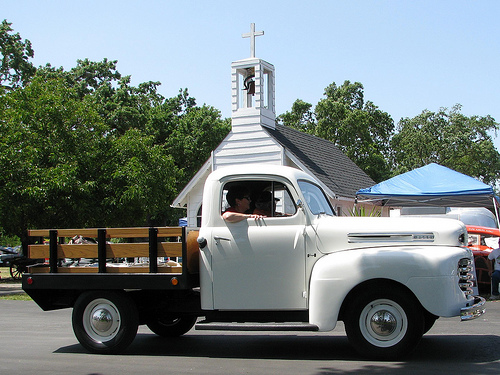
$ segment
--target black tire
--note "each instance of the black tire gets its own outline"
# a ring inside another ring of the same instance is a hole
[[[93,353],[107,354],[118,353],[122,351],[129,346],[134,339],[136,335],[138,327],[138,313],[134,302],[123,293],[104,291],[85,292],[78,298],[73,308],[72,321],[74,333],[81,345],[89,351]]]
[[[375,288],[379,290],[372,291],[368,290],[354,297],[347,311],[345,322],[345,329],[350,343],[359,353],[370,358],[386,360],[400,358],[408,354],[416,347],[424,332],[424,313],[419,303],[405,292],[396,288]]]
[[[424,319],[424,329],[423,333],[425,334],[431,329],[438,318],[439,317],[429,313],[426,313]]]
[[[10,273],[11,277],[15,280],[20,280],[22,279],[22,275],[25,270],[25,267],[20,265],[14,264],[16,263],[11,263],[10,266]]]
[[[162,337],[177,337],[182,335],[186,333],[193,327],[196,322],[197,318],[196,316],[180,316],[176,317],[172,316],[168,316],[155,319],[150,319],[147,323],[148,328],[154,333]]]

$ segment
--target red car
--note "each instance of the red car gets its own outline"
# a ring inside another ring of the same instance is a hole
[[[498,247],[498,240],[500,237],[500,231],[498,228],[494,228],[470,225],[466,226],[468,233],[468,246],[472,251],[474,256],[478,289],[483,292],[490,292],[491,288],[491,274],[493,270],[493,262],[487,258],[489,254],[494,248]]]

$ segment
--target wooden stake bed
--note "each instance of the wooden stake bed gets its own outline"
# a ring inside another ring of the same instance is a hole
[[[150,228],[138,227],[136,228],[113,228],[99,229],[95,228],[73,229],[55,229],[30,230],[28,233],[30,237],[49,238],[49,244],[34,244],[29,246],[28,257],[34,259],[48,259],[50,263],[31,267],[29,272],[34,274],[41,273],[158,273],[181,274],[185,273],[185,267],[174,262],[170,264],[162,262],[165,257],[182,257],[185,264],[187,259],[186,240],[186,229],[181,227],[157,227]],[[75,259],[98,259],[98,263],[94,265],[60,266],[61,260],[66,258]],[[110,260],[118,258],[147,258],[147,262],[139,264],[115,263],[110,263]],[[76,236],[84,237],[91,240],[86,243],[66,243]],[[128,242],[113,242],[113,239],[121,239]],[[96,243],[87,243],[95,239]],[[159,257],[162,261],[158,262]]]
[[[32,237],[38,237],[38,244],[29,245],[28,256],[34,259],[41,259],[39,263],[29,268],[28,272],[23,275],[23,290],[45,310],[71,307],[78,295],[84,291],[97,290],[125,290],[148,293],[156,293],[154,298],[165,298],[163,293],[172,292],[192,293],[193,288],[199,287],[199,247],[197,241],[198,233],[195,229],[188,232],[185,227],[159,227],[145,228],[70,229],[30,230],[28,234]],[[83,264],[64,262],[69,258],[74,260],[83,259],[91,259],[91,265]],[[77,235],[89,239],[82,244],[67,243]],[[117,258],[134,258],[141,263],[131,262],[116,263]],[[165,257],[183,257],[181,262],[165,262]]]

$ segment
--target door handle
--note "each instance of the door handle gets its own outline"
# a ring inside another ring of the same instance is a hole
[[[217,241],[231,241],[231,239],[223,237],[218,236],[214,236],[214,240]]]

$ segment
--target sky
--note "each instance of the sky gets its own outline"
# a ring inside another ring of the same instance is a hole
[[[37,66],[48,64],[68,70],[76,66],[76,61],[87,58],[93,61],[118,60],[117,69],[123,75],[130,75],[133,86],[148,81],[161,81],[159,92],[166,97],[176,96],[180,88],[187,88],[199,105],[207,104],[219,109],[224,117],[231,117],[231,62],[250,57],[250,41],[241,35],[250,31],[250,24],[255,22],[257,31],[264,30],[264,35],[256,38],[256,56],[274,65],[276,73],[276,115],[290,110],[294,101],[300,99],[315,105],[323,97],[324,89],[334,81],[339,87],[345,80],[363,83],[365,101],[370,101],[391,116],[396,123],[402,118],[416,116],[426,109],[434,112],[460,104],[464,115],[491,116],[500,123],[500,76],[498,68],[500,57],[500,0],[307,0],[268,1],[120,0],[0,0],[0,20],[7,19],[14,31],[32,42],[35,56],[32,62]],[[500,151],[500,133],[494,141]]]

